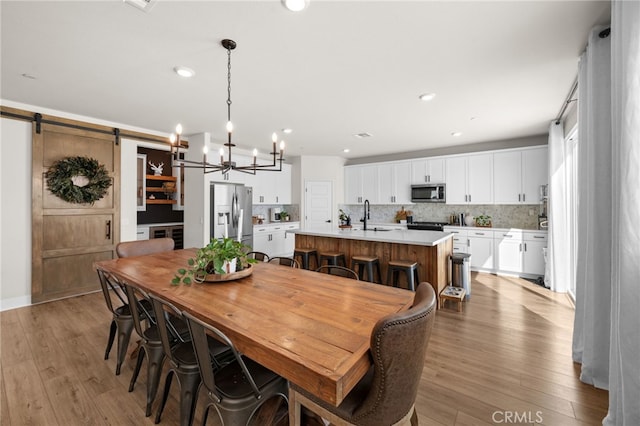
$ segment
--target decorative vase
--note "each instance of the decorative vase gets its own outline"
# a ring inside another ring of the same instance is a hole
[[[465,222],[466,226],[475,226],[475,221],[474,217],[470,215],[466,215],[465,218]]]
[[[235,258],[230,261],[224,261],[223,264],[223,268],[226,272],[227,273],[231,273],[236,272],[237,258]]]

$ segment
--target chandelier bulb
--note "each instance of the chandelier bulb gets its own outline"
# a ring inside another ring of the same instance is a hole
[[[183,128],[181,124],[178,124],[176,127],[176,133],[177,135],[181,135],[183,131]]]
[[[175,144],[176,140],[176,136],[173,132],[170,136],[170,142],[172,145]]]
[[[226,129],[228,133],[232,133],[233,131],[233,125],[231,121],[228,121],[226,125]]]
[[[272,135],[272,142],[275,142],[273,143],[277,142],[277,134],[274,132]]]
[[[205,145],[202,150],[204,154],[207,154],[209,150],[208,148],[209,147]]]
[[[280,143],[280,150],[283,151],[285,147],[285,143],[283,139]]]

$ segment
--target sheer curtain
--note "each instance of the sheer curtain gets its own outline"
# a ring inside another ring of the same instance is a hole
[[[638,226],[640,213],[640,2],[620,1],[613,4],[612,15],[612,134],[613,141],[612,160],[613,167],[612,214],[612,234],[611,323],[609,379],[609,412],[603,423],[608,426],[619,425],[640,425],[640,232]]]
[[[565,177],[568,164],[565,153],[565,140],[562,121],[558,123],[554,120],[550,125],[548,142],[549,156],[549,197],[548,201],[549,237],[547,262],[545,274],[545,283],[552,290],[558,292],[567,292],[570,281],[570,249],[569,242],[570,218],[567,203],[569,190]]]
[[[605,28],[596,28],[590,33],[587,49],[580,59],[579,72],[579,91],[578,130],[580,141],[578,160],[578,244],[576,274],[576,308],[574,325],[573,360],[582,364],[580,380],[608,390],[609,368],[609,343],[611,308],[611,171],[611,68],[610,54],[611,38],[600,38],[599,33]]]
[[[601,29],[595,29],[590,35],[587,49],[580,62],[579,79],[580,94],[579,117],[579,183],[578,250],[576,270],[576,308],[573,344],[573,360],[582,363],[581,380],[609,390],[609,411],[603,422],[605,426],[640,426],[640,233],[638,225],[640,215],[640,2],[613,0],[611,37],[603,39],[597,37]]]

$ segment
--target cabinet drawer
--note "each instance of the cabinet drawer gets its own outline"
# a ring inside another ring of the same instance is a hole
[[[469,237],[488,238],[493,238],[494,236],[494,232],[492,231],[483,231],[471,230],[473,231],[468,231],[468,235]]]
[[[522,231],[518,230],[511,230],[507,231],[494,231],[494,239],[505,240],[518,241],[522,241],[523,237],[523,235]]]
[[[547,242],[548,238],[548,234],[546,233],[532,232],[524,232],[524,240],[527,241],[532,241]]]

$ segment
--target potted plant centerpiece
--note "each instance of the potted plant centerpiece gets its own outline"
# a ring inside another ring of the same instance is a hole
[[[172,281],[172,284],[177,285],[181,283],[190,284],[194,281],[200,283],[206,280],[208,276],[220,276],[214,281],[223,281],[225,277],[233,273],[248,269],[252,263],[256,263],[256,260],[247,257],[247,253],[251,251],[251,247],[231,238],[224,238],[222,239],[212,239],[208,245],[198,250],[195,257],[188,260],[188,268],[182,268],[178,269],[175,276]]]
[[[351,220],[350,215],[346,213],[343,209],[339,209],[339,212],[340,228],[344,228],[351,227]]]

